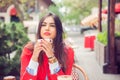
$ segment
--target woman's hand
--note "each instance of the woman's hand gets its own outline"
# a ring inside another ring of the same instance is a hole
[[[30,41],[31,42],[29,42],[24,46],[30,50],[33,50],[34,48],[34,43]]]
[[[54,55],[53,46],[52,47],[52,42],[46,41],[48,40],[41,39],[37,41],[34,46],[34,52],[33,50],[32,60],[37,61],[38,61],[38,58],[41,51],[44,51],[46,53],[47,57],[50,57]]]
[[[40,53],[42,50],[42,42],[41,41],[37,41],[34,46],[34,52],[33,50],[32,60],[38,62],[38,58]]]
[[[41,42],[42,50],[46,53],[47,57],[50,57],[54,55],[54,51],[53,47],[52,42],[50,42],[44,39],[42,39]]]

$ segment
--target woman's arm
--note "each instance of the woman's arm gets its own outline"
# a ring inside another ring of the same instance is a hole
[[[66,74],[70,75],[72,70],[72,67],[74,63],[74,52],[73,47],[72,49],[69,45],[67,48],[67,57],[68,55],[67,63],[68,67],[66,71]]]
[[[60,75],[70,75],[72,70],[72,68],[74,61],[74,52],[72,48],[68,47],[67,50],[67,57],[68,55],[67,64],[67,68],[65,72],[65,74],[62,70],[61,68],[57,73],[51,74],[49,76],[50,79],[53,80],[57,80],[57,76]]]
[[[30,62],[32,54],[32,51],[26,47],[24,47],[24,48],[21,55],[21,67],[20,76],[20,80],[30,80],[28,79],[36,80],[37,76],[33,75],[30,74],[27,70],[27,68]]]

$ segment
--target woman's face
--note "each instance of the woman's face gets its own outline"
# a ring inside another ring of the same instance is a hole
[[[56,36],[56,27],[54,19],[50,16],[46,18],[43,22],[41,28],[41,33],[40,34],[43,39],[49,38],[50,39],[54,39]]]

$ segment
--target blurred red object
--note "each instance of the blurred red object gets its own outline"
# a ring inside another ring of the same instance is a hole
[[[10,16],[14,16],[17,15],[17,12],[15,7],[13,7],[10,11]]]
[[[105,9],[101,11],[103,12],[101,13],[107,14],[108,10],[107,12],[107,9]]]
[[[94,40],[96,39],[95,35],[87,35],[86,37],[85,35],[84,42],[84,47],[87,48],[91,48],[89,49],[94,50]]]
[[[120,13],[120,3],[116,3],[115,8],[115,13]]]
[[[116,3],[115,6],[115,12],[116,14],[120,13],[120,3]],[[108,9],[103,9],[102,12],[103,13],[107,14],[108,13]]]

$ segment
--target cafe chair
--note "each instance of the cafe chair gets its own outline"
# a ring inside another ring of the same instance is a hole
[[[73,64],[72,73],[72,80],[89,80],[87,75],[84,69],[78,65],[77,64]]]

